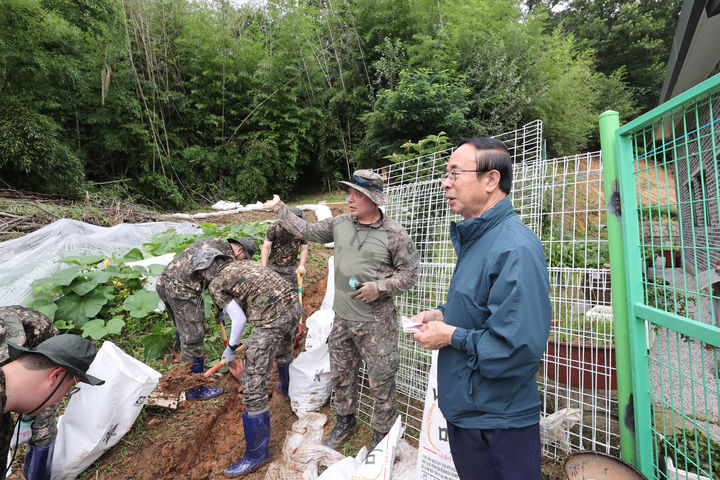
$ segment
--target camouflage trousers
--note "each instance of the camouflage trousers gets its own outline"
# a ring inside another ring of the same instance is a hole
[[[200,294],[195,298],[180,298],[173,295],[165,285],[157,283],[156,290],[161,300],[163,301],[179,335],[181,346],[181,351],[180,360],[183,362],[191,362],[196,358],[203,356],[203,345],[205,333],[205,313],[204,300]]]
[[[30,444],[37,447],[46,447],[54,440],[57,434],[57,418],[56,414],[61,402],[57,402],[34,416],[23,415],[23,420],[27,421],[34,420],[31,426],[31,435]]]
[[[358,375],[361,359],[367,364],[370,391],[374,401],[373,417],[371,422],[374,429],[381,432],[389,432],[397,416],[397,396],[395,376],[399,367],[398,330],[394,313],[390,318],[371,321],[355,321],[344,319],[336,315],[333,327],[328,340],[330,363],[333,386],[335,391],[334,402],[338,415],[354,414],[357,409],[358,384]]]
[[[282,266],[269,263],[266,266],[278,274],[292,285],[297,292],[298,285],[296,273],[297,267],[296,265]]]
[[[273,320],[260,326],[253,326],[250,336],[246,339],[245,368],[242,381],[244,390],[243,395],[243,401],[249,413],[254,413],[266,410],[269,405],[267,390],[272,373],[273,363],[286,364],[292,362],[292,333],[297,327],[302,311],[298,301],[293,306]]]

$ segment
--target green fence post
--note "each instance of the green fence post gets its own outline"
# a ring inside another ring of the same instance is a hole
[[[633,409],[628,407],[632,391],[631,346],[629,332],[626,279],[625,263],[620,220],[609,208],[606,216],[608,236],[609,255],[611,268],[611,284],[615,346],[620,438],[621,458],[630,464],[636,464],[634,435],[626,425],[633,422],[626,421],[626,415],[633,415]],[[614,190],[619,192],[615,132],[619,127],[619,113],[614,111],[606,111],[599,116],[599,123],[603,170],[605,202],[610,202]]]

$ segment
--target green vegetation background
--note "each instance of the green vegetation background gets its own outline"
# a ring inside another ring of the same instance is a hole
[[[455,2],[432,0],[315,0],[295,2],[271,0],[259,6],[225,0],[5,0],[0,3],[0,185],[63,194],[99,189],[161,208],[186,208],[218,199],[254,202],[273,193],[288,194],[298,190],[332,186],[357,166],[377,166],[406,142],[445,132],[452,143],[465,136],[498,134],[537,118],[542,118],[550,155],[572,154],[597,145],[597,114],[610,107],[627,119],[656,105],[680,7],[680,0],[608,1],[572,0],[559,12],[555,0],[471,0]]]

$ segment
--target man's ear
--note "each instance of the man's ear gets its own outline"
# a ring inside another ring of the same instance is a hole
[[[53,385],[56,385],[64,379],[67,371],[64,367],[55,367],[50,370],[49,377]]]
[[[499,171],[495,170],[490,170],[485,176],[486,188],[490,188],[495,189],[499,187],[500,175]]]

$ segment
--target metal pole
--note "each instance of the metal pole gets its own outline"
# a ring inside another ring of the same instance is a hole
[[[619,418],[621,458],[628,463],[636,464],[635,443],[634,433],[628,426],[634,424],[632,417],[634,413],[632,405],[628,407],[631,402],[632,386],[631,345],[629,331],[625,261],[619,213],[609,206],[607,212],[607,223],[609,254],[611,267],[612,305],[613,310]],[[605,201],[611,204],[620,202],[613,202],[613,192],[619,192],[615,131],[619,128],[619,113],[614,111],[606,111],[599,116],[599,123],[603,170]]]

